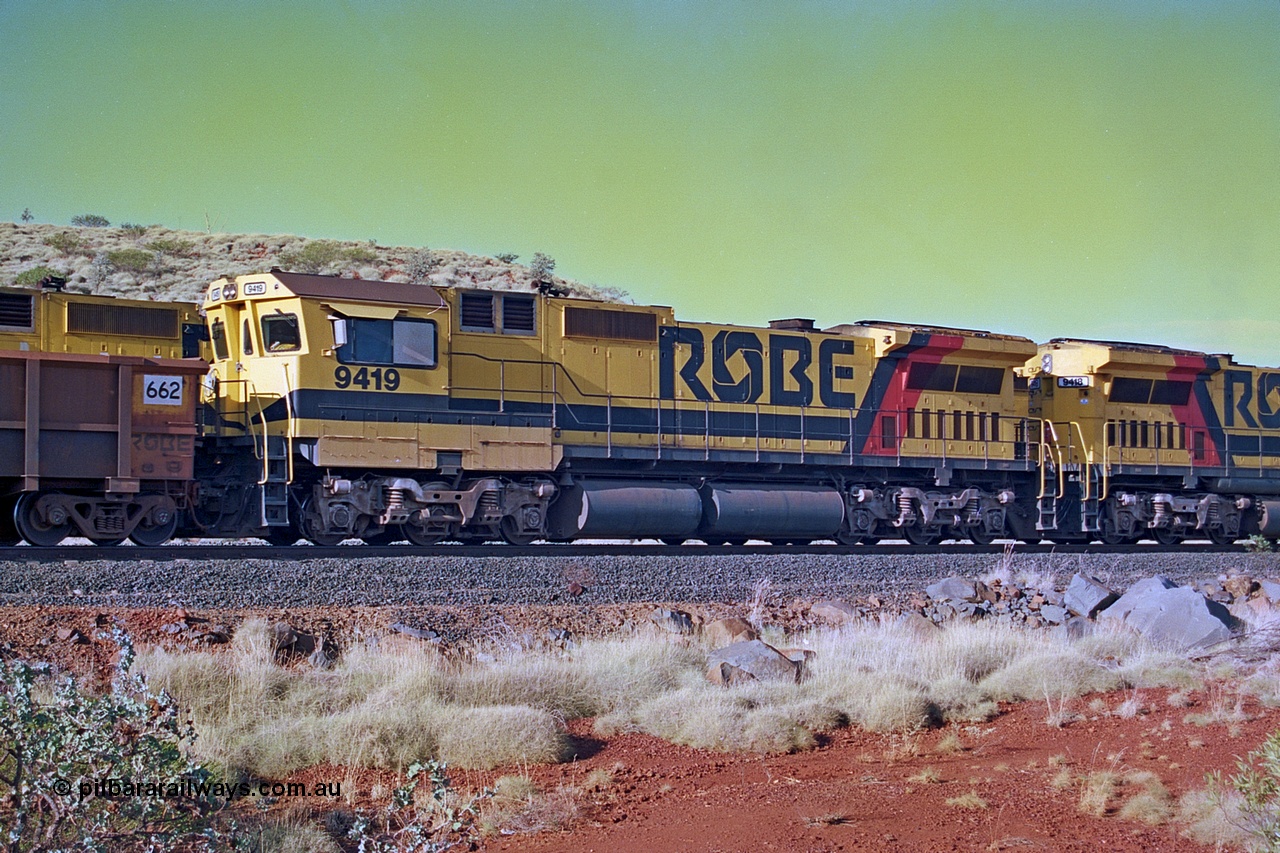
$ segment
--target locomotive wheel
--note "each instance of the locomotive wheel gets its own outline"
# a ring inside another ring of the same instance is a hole
[[[16,499],[10,498],[0,498],[0,547],[14,545],[22,540],[13,523],[13,506]]]
[[[260,537],[273,546],[282,547],[286,547],[294,545],[300,537],[298,532],[291,523],[287,526],[274,527],[268,528],[268,532]]]
[[[1234,543],[1237,537],[1225,532],[1221,527],[1216,528],[1211,528],[1206,531],[1210,541],[1217,545],[1230,545]]]
[[[500,530],[503,540],[512,545],[523,546],[531,544],[538,538],[538,534],[525,532],[520,527],[516,518],[512,516],[504,516],[500,523]]]
[[[1104,516],[1100,522],[1100,532],[1098,537],[1102,543],[1111,546],[1126,544],[1130,541],[1129,537],[1126,537],[1117,531],[1112,520]]]
[[[177,528],[178,520],[176,512],[168,508],[158,509],[166,520],[159,523],[152,522],[149,514],[137,524],[129,537],[136,545],[147,547],[158,547],[171,539]]]
[[[1178,544],[1182,542],[1184,537],[1179,533],[1172,529],[1168,528],[1154,528],[1150,531],[1153,539],[1159,544],[1169,546]]]
[[[681,546],[686,541],[684,537],[658,537],[658,541],[662,542],[664,545],[673,546]]]
[[[94,546],[101,547],[112,547],[117,546],[123,543],[127,537],[120,537],[118,538],[90,538],[89,540]]]
[[[926,530],[914,525],[910,525],[902,528],[902,532],[904,536],[911,544],[919,546],[928,546],[936,544],[941,538],[940,532],[933,530]]]
[[[983,546],[990,546],[1002,534],[989,533],[984,526],[979,525],[965,529],[964,536],[976,545]]]
[[[299,529],[301,536],[316,545],[329,547],[338,545],[347,537],[343,534],[337,534],[325,533],[317,528],[316,520],[312,517],[311,508],[311,501],[309,497],[301,508],[299,520]]]
[[[21,495],[14,506],[12,517],[16,532],[31,545],[39,547],[54,547],[71,533],[71,524],[69,520],[59,524],[51,524],[41,519],[37,510],[37,503],[44,494],[28,492]]]

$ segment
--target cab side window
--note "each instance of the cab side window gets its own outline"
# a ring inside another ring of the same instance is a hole
[[[335,349],[339,362],[346,364],[361,364],[427,368],[436,366],[436,324],[430,320],[408,319],[387,320],[364,318],[346,318],[338,321],[342,326],[345,341],[338,343]]]
[[[225,326],[222,320],[216,318],[211,325],[210,330],[210,336],[214,351],[216,360],[225,360],[229,358],[229,351],[226,337]]]
[[[296,315],[290,314],[275,314],[263,317],[261,322],[263,347],[264,353],[276,353],[297,351],[301,349],[301,341],[299,321]]]

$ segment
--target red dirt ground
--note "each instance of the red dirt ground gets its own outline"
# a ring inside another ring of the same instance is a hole
[[[489,837],[481,847],[496,851],[727,853],[731,851],[978,850],[1065,850],[1170,851],[1211,849],[1180,835],[1185,827],[1169,820],[1156,827],[1119,817],[1118,811],[1141,787],[1122,784],[1101,818],[1080,811],[1080,778],[1097,771],[1155,773],[1176,800],[1187,791],[1203,788],[1208,771],[1233,772],[1237,761],[1280,725],[1280,710],[1244,702],[1245,721],[1197,726],[1184,718],[1236,700],[1229,684],[1191,693],[1186,707],[1170,705],[1168,689],[1087,696],[1068,707],[1083,717],[1059,729],[1046,724],[1047,705],[1033,702],[1008,706],[991,722],[909,734],[872,734],[854,730],[838,731],[808,753],[765,756],[686,749],[639,733],[597,739],[589,719],[567,724],[579,750],[579,759],[562,765],[513,767],[485,773],[452,772],[455,788],[475,790],[504,774],[529,775],[543,792],[575,788],[578,816],[562,829]],[[53,660],[82,674],[101,673],[113,660],[114,644],[96,638],[104,621],[121,621],[140,642],[168,642],[159,627],[182,615],[173,610],[155,611],[58,608],[0,608],[0,657]],[[318,766],[293,777],[313,781],[343,781],[366,804],[376,783],[389,790],[391,775]],[[372,610],[292,613],[294,626],[386,625],[398,618]],[[233,624],[250,615],[285,619],[279,612],[228,612],[187,615]],[[1135,697],[1142,710],[1128,720],[1111,713]],[[977,808],[945,802],[972,793],[983,801]],[[59,628],[82,630],[88,641],[58,636]],[[913,779],[928,768],[936,772],[936,781]],[[546,623],[548,615],[530,614],[531,625]],[[961,750],[947,748],[958,738]]]

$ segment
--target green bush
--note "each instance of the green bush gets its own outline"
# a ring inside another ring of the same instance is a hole
[[[7,850],[19,853],[59,849],[96,850],[157,841],[196,831],[204,812],[215,804],[206,795],[182,796],[208,784],[209,772],[183,756],[196,735],[166,695],[151,693],[141,680],[129,672],[134,653],[127,637],[117,631],[122,654],[111,693],[98,697],[81,689],[70,675],[53,682],[47,665],[14,661],[0,665],[0,798],[5,803],[0,818]],[[158,795],[124,796],[100,787],[110,780],[155,788]]]
[[[125,271],[139,273],[146,271],[155,262],[155,255],[150,252],[133,248],[127,248],[108,252],[107,257],[108,261],[114,268]]]
[[[345,250],[344,255],[347,260],[354,263],[367,264],[373,263],[378,260],[377,254],[368,247],[358,246]]]
[[[313,241],[305,244],[301,250],[281,252],[280,259],[282,267],[309,273],[318,273],[342,259],[345,253],[341,246],[333,241]]]
[[[144,235],[149,228],[149,226],[132,223],[122,223],[119,227],[125,235],[136,239]]]
[[[1238,811],[1236,819],[1255,841],[1251,849],[1271,853],[1280,853],[1280,730],[1270,734],[1259,748],[1237,762],[1237,772],[1224,782],[1219,773],[1209,775],[1209,789],[1212,805],[1225,811]],[[1239,795],[1239,799],[1229,804],[1229,792]]]
[[[82,252],[85,247],[84,241],[77,234],[63,231],[49,237],[44,238],[43,242],[64,255],[72,255]]]
[[[42,265],[23,271],[16,276],[14,280],[14,285],[20,287],[34,287],[38,286],[41,280],[48,276],[56,276],[60,274],[57,271],[49,267]]]
[[[549,256],[539,252],[534,254],[529,266],[530,273],[532,281],[538,283],[549,283],[552,278],[556,264],[555,260]]]
[[[519,257],[519,255],[514,253],[501,253],[494,255],[494,258],[505,263],[514,263]]]
[[[107,227],[111,224],[105,217],[95,214],[83,214],[72,217],[71,224],[77,227]]]
[[[194,245],[192,241],[173,238],[160,238],[146,244],[146,248],[158,254],[165,254],[177,257],[187,257],[191,255]]]

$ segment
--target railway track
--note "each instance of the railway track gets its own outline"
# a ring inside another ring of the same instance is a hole
[[[253,544],[179,544],[156,547],[72,545],[49,547],[18,546],[0,550],[0,562],[106,561],[111,562],[195,560],[235,561],[261,559],[295,561],[324,559],[431,558],[501,558],[505,557],[538,558],[646,557],[674,558],[780,556],[864,557],[1003,554],[1005,545],[978,546],[960,543],[919,546],[904,541],[852,546],[821,544],[796,546],[752,545],[733,546],[681,545],[624,542],[592,544],[536,544],[522,547],[506,544],[446,544],[428,547],[351,545],[326,546],[300,545],[283,547]],[[1098,543],[1048,543],[1012,545],[1011,553],[1023,556],[1050,555],[1147,555],[1162,554],[1193,555],[1246,553],[1245,545],[1219,545],[1205,541],[1172,545],[1149,543],[1115,546]]]

